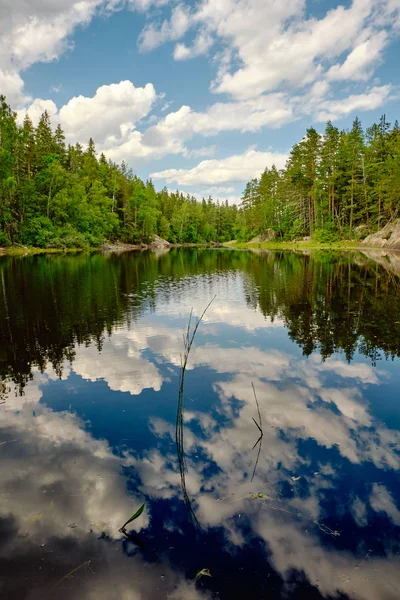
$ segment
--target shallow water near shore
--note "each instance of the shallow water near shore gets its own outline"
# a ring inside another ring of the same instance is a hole
[[[347,598],[373,600],[397,599],[400,595],[400,360],[400,277],[397,258],[365,252],[254,252],[214,249],[173,249],[165,253],[50,255],[0,258],[0,595],[8,599],[182,599],[219,598],[292,599]],[[195,337],[186,369],[182,421],[183,448],[176,445],[179,378],[185,331],[193,308],[192,326],[213,298]],[[121,532],[121,527],[145,501],[144,512]]]

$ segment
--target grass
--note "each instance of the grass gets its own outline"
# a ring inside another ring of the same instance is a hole
[[[87,248],[40,248],[20,246],[11,246],[4,248],[0,249],[0,254],[12,256],[21,256],[41,254],[47,254],[74,253],[86,251],[91,250]]]
[[[252,449],[254,449],[258,444],[258,451],[253,471],[251,481],[252,482],[254,478],[258,464],[262,446],[263,437],[264,433],[263,432],[262,419],[261,415],[258,401],[254,385],[252,381],[252,387],[257,408],[259,421],[258,423],[253,417],[253,420],[260,434],[257,440]]]
[[[257,243],[238,242],[234,244],[228,243],[222,245],[230,248],[245,249],[285,250],[324,249],[335,249],[339,250],[354,249],[359,246],[359,242],[355,241],[346,240],[330,243],[321,243],[315,242],[311,241],[276,241]]]
[[[41,254],[56,254],[67,253],[90,252],[94,252],[99,251],[102,245],[99,246],[62,248],[42,248],[19,245],[14,245],[6,247],[0,247],[0,255],[19,256],[23,256]],[[200,243],[181,243],[171,244],[171,247],[194,248],[209,248],[214,247],[211,243],[205,242]],[[131,244],[132,248],[140,249],[140,244]],[[114,242],[117,245],[121,242]]]
[[[184,345],[184,352],[181,358],[181,367],[179,384],[178,401],[176,421],[176,444],[178,461],[179,465],[182,491],[185,503],[187,507],[190,518],[195,526],[198,526],[201,530],[201,526],[196,516],[186,489],[186,466],[184,452],[184,388],[185,374],[191,348],[197,331],[200,324],[203,319],[205,314],[215,298],[215,296],[206,307],[201,315],[197,320],[193,329],[191,331],[192,311],[191,311],[186,332],[183,337]]]

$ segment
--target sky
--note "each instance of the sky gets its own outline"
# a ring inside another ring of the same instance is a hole
[[[385,113],[389,123],[400,117],[400,0],[0,0],[0,90],[22,120],[27,110],[36,124],[45,108],[50,114],[54,128],[60,122],[69,143],[86,143],[91,136],[98,150],[115,162],[125,161],[142,179],[152,178],[156,188],[178,189],[186,193],[239,203],[246,182],[274,164],[283,168],[292,145],[300,140],[311,125],[322,133],[328,118],[343,130],[358,116],[366,128]]]

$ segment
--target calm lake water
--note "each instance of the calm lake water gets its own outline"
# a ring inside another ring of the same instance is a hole
[[[9,600],[50,598],[87,600],[188,599],[336,599],[397,600],[400,596],[400,257],[373,259],[365,254],[317,252],[311,255],[194,249],[152,254],[4,257],[0,258],[0,597]],[[185,376],[183,425],[175,444],[181,353],[190,310],[197,318],[215,295],[196,334]],[[144,514],[126,526],[126,536],[118,530],[145,501]]]

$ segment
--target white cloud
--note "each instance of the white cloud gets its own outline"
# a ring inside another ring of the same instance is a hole
[[[13,107],[17,107],[22,105],[30,99],[29,96],[24,95],[24,83],[20,75],[15,70],[7,69],[2,69],[0,65],[0,86],[1,94],[6,96],[7,100],[11,105]]]
[[[144,12],[151,8],[156,7],[162,7],[169,4],[171,0],[128,0],[126,5],[134,10],[138,10]]]
[[[223,103],[216,105],[197,118],[202,125],[202,132],[213,131],[213,122],[222,119],[216,130],[222,131],[240,127],[229,125],[231,111],[237,115],[237,122],[243,123],[242,131],[254,131],[263,126],[278,126],[293,120],[293,106],[300,103],[287,94],[290,89],[300,89],[305,100],[313,100],[307,105],[302,101],[304,110],[296,114],[317,114],[330,91],[328,82],[355,81],[367,81],[373,74],[400,21],[400,8],[397,0],[353,0],[349,6],[340,5],[327,11],[321,18],[306,16],[306,0],[289,0],[283,3],[272,0],[204,0],[186,13],[185,26],[181,28],[181,39],[190,27],[198,30],[194,42],[189,46],[182,41],[175,46],[174,55],[175,60],[186,60],[207,52],[215,42],[219,42],[213,60],[217,67],[217,76],[211,84],[211,92],[228,94],[238,101],[253,99],[259,106],[244,110],[251,116],[242,115],[243,105]],[[160,29],[149,23],[143,34],[151,33],[147,49],[157,46],[167,39],[178,39],[178,28],[171,28],[171,21],[165,21]],[[272,92],[277,92],[276,112],[269,105],[262,115],[262,105]],[[359,108],[352,108],[352,93],[346,101],[349,110],[344,114],[338,113],[338,119]],[[360,104],[360,110],[368,110],[367,104]],[[389,98],[380,97],[381,104]]]
[[[224,202],[227,200],[229,204],[239,204],[241,201],[241,195],[235,195],[235,186],[207,186],[196,185],[196,191],[188,191],[180,187],[180,192],[185,196],[190,196],[195,198],[196,200],[201,201],[211,196],[213,201],[217,201]],[[171,194],[176,190],[170,189]]]
[[[230,102],[216,103],[209,108],[205,113],[191,113],[194,121],[193,126],[194,132],[206,135],[212,135],[222,131],[226,131],[239,130],[243,132],[252,132],[260,130],[262,127],[267,126],[274,128],[289,123],[295,119],[289,99],[285,94],[270,94],[254,99],[238,102]]]
[[[77,25],[86,25],[100,11],[107,13],[126,7],[147,12],[148,22],[138,41],[141,51],[150,50],[165,42],[183,40],[174,47],[175,60],[185,60],[210,52],[214,44],[216,49],[212,58],[218,73],[211,87],[214,92],[228,93],[234,100],[214,103],[202,111],[184,105],[160,119],[150,113],[158,98],[152,82],[140,88],[128,81],[101,86],[92,97],[75,96],[57,111],[51,100],[35,99],[27,109],[36,123],[43,107],[49,111],[55,123],[60,122],[66,132],[68,141],[85,143],[92,135],[99,150],[115,161],[134,161],[157,159],[167,155],[210,158],[215,152],[215,146],[204,145],[188,150],[187,142],[197,136],[213,136],[229,131],[256,132],[265,127],[281,127],[305,115],[311,115],[318,120],[343,118],[354,112],[375,109],[389,100],[394,90],[387,84],[352,93],[339,100],[333,95],[341,82],[366,81],[372,74],[392,36],[391,30],[400,19],[398,0],[354,0],[349,7],[338,6],[319,18],[305,16],[305,0],[289,0],[284,3],[273,0],[204,0],[191,7],[162,0],[85,0],[68,2],[61,0],[49,3],[45,0],[32,0],[27,8],[24,0],[16,0],[0,10],[0,88],[17,109],[28,104],[19,72],[35,62],[54,60],[71,45],[70,37]],[[170,16],[157,23],[160,7],[169,5]],[[224,178],[220,172],[217,179],[210,177],[206,185],[222,182],[245,180]],[[194,29],[194,40],[189,44],[182,39],[189,29]],[[162,112],[168,109],[169,100],[161,108]],[[139,129],[137,123],[147,117]],[[293,94],[296,87],[302,92]]]
[[[189,27],[190,20],[189,15],[189,9],[184,4],[180,4],[173,8],[170,19],[165,21],[158,27],[153,23],[146,26],[140,35],[138,41],[138,46],[140,51],[144,52],[152,50],[164,43],[170,41],[175,41],[179,39],[185,34]]]
[[[215,10],[215,2],[207,0],[195,16],[196,20],[205,25],[233,50],[232,59],[236,52],[241,64],[224,66],[213,86],[214,92],[231,94],[238,98],[248,98],[273,90],[287,83],[297,88],[314,81],[325,69],[325,64],[345,52],[354,50],[364,40],[366,31],[371,32],[372,41],[366,47],[372,54],[371,63],[379,56],[385,45],[384,34],[379,32],[379,27],[390,27],[392,18],[387,17],[384,23],[374,25],[387,5],[387,0],[354,0],[350,7],[339,6],[328,11],[322,18],[306,17],[304,12],[305,4],[304,0],[290,0],[284,3],[255,0],[227,0],[219,4],[220,10]],[[350,59],[350,64],[357,59],[357,54]]]
[[[131,157],[150,157],[154,158],[168,154],[182,154],[188,157],[199,156],[211,156],[216,150],[215,146],[201,147],[197,149],[187,150],[185,143],[196,135],[209,136],[215,135],[223,131],[257,131],[268,124],[272,127],[295,120],[294,113],[286,97],[280,94],[272,95],[241,102],[217,103],[211,106],[204,112],[193,111],[189,106],[183,105],[177,111],[169,113],[155,124],[149,127],[142,133],[138,131],[129,131],[127,135],[118,139],[111,137],[105,141],[104,148],[114,160]],[[94,122],[92,126],[92,133],[99,126]],[[262,171],[267,166],[263,164]]]
[[[213,44],[213,38],[206,32],[200,32],[193,42],[192,46],[189,47],[184,44],[180,43],[175,46],[174,52],[174,56],[175,60],[185,60],[189,59],[194,58],[201,55],[206,54]]]
[[[7,79],[5,89],[1,85],[2,93],[6,92],[9,100],[15,104],[16,108],[20,108],[26,100],[23,94],[23,87],[18,80],[20,71],[27,68],[37,62],[47,62],[58,58],[71,44],[69,37],[77,25],[87,25],[99,9],[106,7],[109,3],[105,0],[56,0],[52,2],[45,0],[33,0],[29,2],[22,0],[7,0],[0,5],[0,71],[4,74],[0,79],[0,84],[4,83],[1,79]],[[18,85],[9,86],[13,79]]]
[[[169,183],[177,182],[180,185],[216,185],[237,182],[244,182],[253,177],[259,176],[266,167],[271,167],[274,163],[277,168],[282,168],[285,164],[287,159],[287,155],[270,152],[261,152],[251,149],[240,155],[234,155],[221,160],[214,159],[200,162],[197,166],[191,169],[171,169],[150,174],[153,179],[164,179]]]
[[[362,42],[354,48],[341,65],[336,64],[331,67],[327,74],[327,78],[332,81],[349,80],[367,80],[370,78],[372,69],[375,63],[381,60],[383,50],[387,44],[388,40],[388,35],[386,31],[380,31],[373,36]]]
[[[98,88],[94,96],[90,98],[82,96],[74,97],[60,109],[59,120],[65,131],[67,137],[73,140],[77,138],[86,140],[93,135],[100,144],[108,140],[117,145],[119,139],[123,139],[127,132],[131,132],[138,121],[149,113],[156,98],[156,93],[153,85],[149,82],[143,87],[136,87],[129,81],[122,81],[117,84],[105,85]]]
[[[218,201],[223,202],[228,201],[228,205],[240,204],[242,200],[241,196],[233,193],[224,191],[226,189],[232,189],[233,192],[235,188],[227,188],[216,186],[210,188],[205,188],[201,191],[190,192],[181,190],[184,195],[188,195],[195,198],[196,200],[201,201],[211,196],[214,202]],[[196,186],[196,188],[201,190],[201,186]],[[214,191],[209,191],[212,189]]]
[[[389,99],[392,89],[392,85],[386,85],[382,86],[376,86],[367,91],[363,94],[359,94],[351,95],[346,98],[325,101],[321,102],[316,110],[315,118],[319,121],[326,121],[329,119],[334,120],[343,118],[357,111],[366,111],[376,109]]]
[[[36,127],[38,123],[43,112],[47,111],[51,118],[57,116],[57,107],[55,103],[51,100],[35,99],[30,105],[27,109],[21,109],[17,111],[18,119],[21,123],[22,122],[27,112]]]
[[[216,152],[218,148],[216,145],[210,145],[212,146],[208,146],[197,148],[198,149],[188,150],[185,154],[186,156],[191,158],[208,157],[212,157]]]

